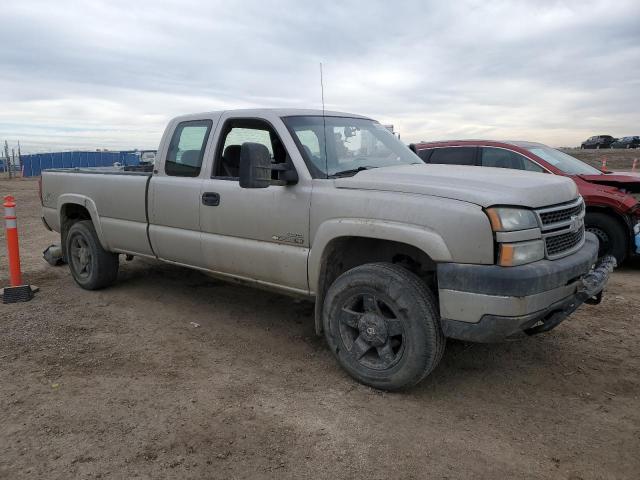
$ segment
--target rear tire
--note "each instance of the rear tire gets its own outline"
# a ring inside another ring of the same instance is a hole
[[[411,387],[427,376],[438,364],[443,354],[446,341],[441,328],[436,299],[424,282],[404,268],[389,263],[373,263],[356,267],[342,274],[329,288],[323,306],[323,321],[326,340],[332,352],[342,367],[357,381],[375,388],[391,391]]]
[[[82,220],[73,224],[68,232],[65,244],[66,256],[73,278],[80,287],[89,290],[96,290],[112,285],[116,281],[119,265],[118,254],[106,251],[101,245],[92,222],[88,220]]]
[[[626,233],[624,228],[620,222],[609,214],[597,212],[591,212],[586,214],[585,221],[585,226],[586,230],[595,234],[600,242],[598,256],[601,257],[605,255],[613,255],[616,259],[618,265],[621,265],[627,256],[628,248],[628,242]]]

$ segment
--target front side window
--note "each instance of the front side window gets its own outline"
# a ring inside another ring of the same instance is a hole
[[[336,176],[353,175],[359,171],[374,168],[422,163],[416,155],[381,124],[372,120],[346,117],[294,116],[282,118],[294,138],[314,178],[324,178]]]
[[[543,172],[544,170],[539,166],[522,155],[512,151],[500,148],[483,147],[481,155],[481,165],[486,167],[505,168],[538,172]]]
[[[286,162],[288,157],[285,147],[273,128],[269,123],[258,119],[230,119],[224,125],[218,150],[216,154],[213,177],[238,180],[239,174],[241,148],[244,143],[256,143],[264,145],[269,151],[272,162],[276,164]]]
[[[165,173],[172,176],[197,177],[200,173],[205,149],[212,125],[212,120],[197,120],[179,123],[175,130],[170,143],[165,164]]]
[[[273,148],[269,131],[265,129],[235,127],[230,130],[225,139],[224,148],[233,145],[241,145],[246,142],[257,143],[261,144],[267,147],[271,155],[273,155]]]

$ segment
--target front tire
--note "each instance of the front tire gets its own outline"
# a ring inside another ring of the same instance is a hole
[[[598,238],[599,242],[599,249],[598,256],[612,255],[616,258],[618,266],[622,264],[627,255],[628,247],[627,236],[625,230],[620,222],[612,216],[605,213],[595,212],[586,213],[585,222],[585,229],[590,232],[594,233]]]
[[[323,309],[323,323],[327,343],[340,364],[351,376],[361,383],[383,390],[399,390],[415,385],[428,375],[438,364],[443,354],[446,342],[441,328],[436,299],[423,281],[404,268],[389,263],[374,263],[356,267],[342,274],[330,287],[325,298]]]
[[[117,254],[106,251],[101,245],[92,222],[88,220],[83,220],[75,223],[70,228],[66,238],[66,255],[73,278],[80,287],[89,290],[95,290],[104,288],[114,283],[117,277],[119,262]]]

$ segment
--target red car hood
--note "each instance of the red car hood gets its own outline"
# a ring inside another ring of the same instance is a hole
[[[614,187],[622,188],[628,191],[636,193],[636,192],[640,192],[640,175],[631,172],[627,173],[619,172],[621,173],[615,173],[599,175],[579,175],[580,178],[590,183]]]

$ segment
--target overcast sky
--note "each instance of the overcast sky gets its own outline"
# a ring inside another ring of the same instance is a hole
[[[243,107],[320,107],[319,62],[324,62],[326,108],[364,114],[394,125],[405,141],[463,138],[523,139],[540,141],[556,146],[575,145],[592,134],[640,135],[640,1],[593,1],[321,1],[128,1],[3,0],[0,15],[0,140],[21,141],[23,152],[84,148],[156,148],[167,119],[183,113]]]

